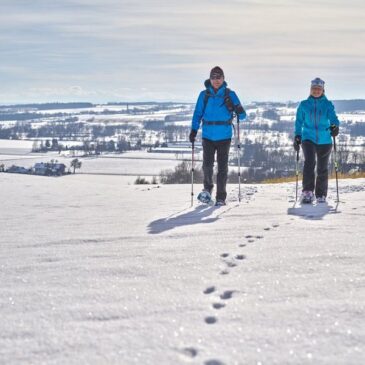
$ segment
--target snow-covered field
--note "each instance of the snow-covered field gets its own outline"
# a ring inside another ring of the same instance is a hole
[[[172,169],[181,162],[181,160],[171,159],[172,160],[160,159],[155,155],[155,160],[138,158],[134,159],[124,158],[122,154],[121,158],[107,158],[103,157],[82,159],[83,163],[81,171],[83,173],[106,173],[139,176],[151,176],[155,175],[158,176],[161,170]]]
[[[33,141],[18,140],[14,140],[0,139],[0,154],[0,158],[2,157],[1,155],[8,154],[20,155],[29,153],[31,150],[33,145]]]
[[[191,160],[191,154],[181,153],[177,154],[173,153],[149,153],[146,151],[129,151],[122,154],[104,154],[99,156],[87,157],[72,156],[71,151],[68,157],[64,151],[60,156],[58,152],[38,153],[30,153],[32,142],[26,141],[16,141],[0,140],[0,164],[4,164],[7,169],[13,165],[22,166],[26,168],[31,168],[37,162],[48,162],[53,159],[69,167],[72,160],[77,157],[82,163],[82,166],[78,173],[91,174],[106,174],[132,176],[128,180],[131,184],[137,176],[158,176],[162,170],[172,170],[185,159]],[[202,152],[197,152],[195,157],[198,164],[202,156]]]
[[[196,205],[190,208],[190,185],[147,186],[125,185],[118,176],[71,175],[61,178],[0,174],[1,183],[0,196],[1,201],[0,272],[1,285],[0,308],[0,364],[186,364],[365,364],[365,328],[364,324],[365,294],[364,240],[365,232],[365,180],[340,180],[341,202],[338,206],[333,202],[335,181],[331,181],[329,205],[303,207],[293,206],[293,184],[271,185],[243,185],[243,202],[237,203],[237,186],[229,186],[229,205],[219,208]]]
[[[360,113],[342,113],[338,115],[340,121],[346,121],[361,122],[365,122],[365,114],[364,112]]]

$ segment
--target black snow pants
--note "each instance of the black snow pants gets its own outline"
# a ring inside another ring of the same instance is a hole
[[[204,189],[211,193],[214,186],[213,181],[213,171],[215,156],[216,151],[217,153],[217,162],[218,166],[217,181],[216,200],[225,200],[227,195],[226,188],[228,169],[228,159],[231,140],[214,141],[206,139],[203,139],[202,143],[203,147],[203,162],[204,184]]]
[[[315,196],[318,197],[327,196],[328,184],[328,164],[331,151],[332,147],[332,144],[316,144],[309,140],[304,140],[302,143],[302,148],[304,156],[303,183],[303,191],[315,191]],[[315,167],[317,163],[317,177],[315,177]]]

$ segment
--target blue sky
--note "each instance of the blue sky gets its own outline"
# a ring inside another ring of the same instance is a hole
[[[310,80],[318,76],[326,80],[326,93],[332,99],[365,98],[365,2],[361,0],[338,1],[256,0],[54,0],[1,0],[0,25],[0,104],[7,103],[86,100],[94,102],[160,100],[195,101],[211,68],[218,64],[224,69],[229,86],[237,92],[242,101],[263,100],[298,100],[307,97]]]

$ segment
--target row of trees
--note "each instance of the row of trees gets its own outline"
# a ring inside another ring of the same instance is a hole
[[[162,170],[159,177],[160,183],[165,184],[187,184],[191,183],[191,162],[187,161],[183,161],[172,170]],[[248,168],[242,169],[241,174],[241,181],[246,183],[259,182],[265,179],[279,177],[275,172],[266,171],[260,168],[252,168]],[[194,166],[194,183],[201,184],[203,183],[203,172],[201,164],[200,166]],[[234,171],[229,172],[227,182],[230,183],[238,183],[238,172]]]
[[[10,127],[0,126],[0,139],[48,138],[75,140],[86,138],[91,140],[122,135],[132,140],[141,139],[143,141],[147,131],[151,131],[159,135],[159,139],[165,142],[187,141],[190,130],[190,126],[185,126],[172,124],[163,120],[148,120],[143,122],[143,127],[128,123],[121,123],[110,125],[106,124],[94,124],[89,121],[85,122],[80,122],[77,117],[70,117],[65,119],[50,122],[39,126],[37,123],[19,122]],[[280,121],[280,117],[278,111],[274,109],[269,109],[262,112],[262,117],[273,122],[265,122],[255,119],[242,123],[241,128],[246,131],[259,130],[267,132],[268,131],[293,135],[294,131],[294,122]],[[365,136],[365,123],[348,121],[341,124],[341,133],[347,133],[354,137]]]
[[[243,166],[255,168],[260,168],[269,173],[276,175],[272,177],[280,177],[281,173],[285,175],[294,171],[295,167],[295,158],[293,148],[276,148],[272,145],[266,145],[259,143],[248,144],[243,143],[241,147],[241,152],[240,159]],[[337,159],[340,172],[346,173],[350,170],[357,167],[363,170],[365,165],[365,148],[358,149],[352,148],[345,140],[337,144]],[[238,165],[238,160],[236,156],[229,161],[234,165]],[[303,159],[302,154],[301,155],[301,164]]]
[[[126,141],[124,137],[120,137],[116,143],[114,140],[104,141],[99,141],[93,142],[88,140],[84,140],[81,145],[74,145],[70,146],[66,144],[60,143],[57,139],[37,140],[33,142],[32,152],[40,152],[57,151],[61,154],[61,151],[83,151],[87,154],[99,154],[103,152],[123,152],[132,149],[130,143]],[[140,149],[141,142],[140,140],[139,145]]]
[[[143,128],[139,128],[134,125],[123,124],[119,125],[90,125],[86,123],[73,121],[72,122],[62,121],[63,122],[33,127],[31,124],[18,122],[12,127],[0,127],[0,139],[11,139],[15,140],[19,139],[36,138],[47,138],[51,139],[56,138],[59,140],[78,140],[86,138],[95,141],[101,138],[120,136],[124,136],[131,140],[145,139],[146,131],[151,131],[156,132],[160,139],[166,142],[173,142],[181,140],[188,140],[190,128],[185,126],[167,125],[163,122],[149,122],[144,124]]]

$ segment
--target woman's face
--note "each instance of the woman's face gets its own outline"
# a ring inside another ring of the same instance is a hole
[[[310,92],[311,96],[315,97],[316,98],[321,97],[323,95],[324,91],[325,90],[321,87],[317,86],[312,86]]]
[[[213,88],[217,90],[218,89],[221,87],[224,81],[224,77],[217,78],[215,77],[216,78],[211,78],[210,81]]]

